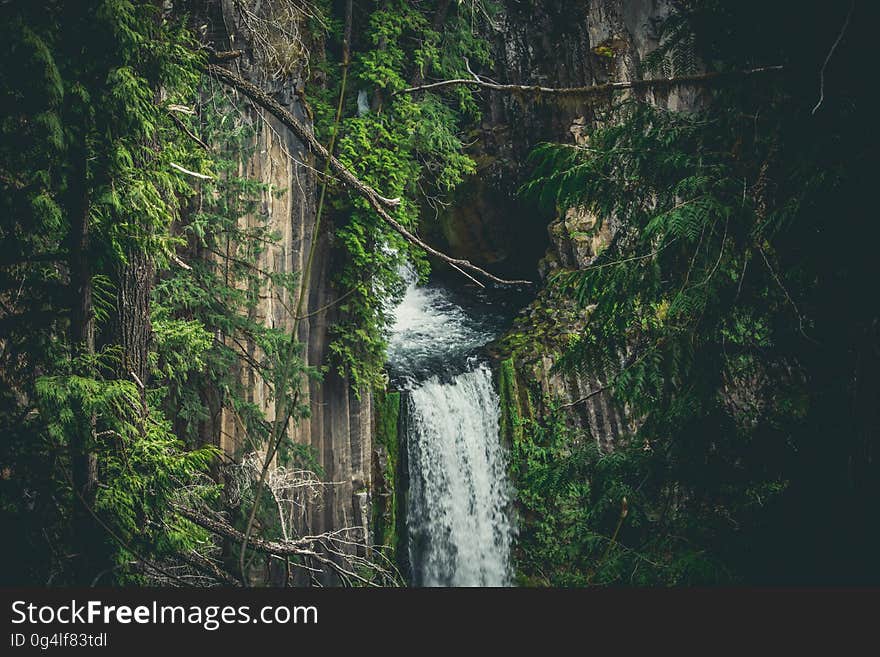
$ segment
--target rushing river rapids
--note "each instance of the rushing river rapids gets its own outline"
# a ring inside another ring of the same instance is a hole
[[[421,287],[410,277],[405,297],[396,309],[389,347],[389,371],[395,384],[408,392],[405,427],[410,485],[407,514],[412,583],[418,586],[503,586],[511,584],[510,553],[512,529],[509,515],[510,487],[507,475],[506,456],[499,439],[499,403],[489,367],[480,355],[481,348],[496,336],[504,326],[506,316],[484,300],[459,298],[451,290],[435,285]]]

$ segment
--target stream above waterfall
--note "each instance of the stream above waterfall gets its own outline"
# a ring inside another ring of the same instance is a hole
[[[482,353],[483,347],[494,339],[505,329],[513,312],[511,299],[485,290],[456,289],[435,281],[422,285],[417,284],[415,273],[410,270],[403,270],[402,275],[407,285],[403,298],[393,310],[394,321],[389,335],[387,368],[393,387],[408,389],[434,375],[446,380],[467,368],[469,357]]]
[[[433,282],[420,287],[412,274],[406,273],[407,291],[394,312],[394,321],[389,338],[388,371],[393,385],[404,392],[403,429],[408,467],[409,490],[406,514],[411,583],[416,586],[506,586],[511,584],[510,551],[513,531],[510,513],[511,488],[507,473],[507,456],[499,437],[499,401],[490,369],[482,348],[503,331],[512,314],[511,302],[486,291],[458,290]]]

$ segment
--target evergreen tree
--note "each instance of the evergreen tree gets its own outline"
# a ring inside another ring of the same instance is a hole
[[[175,22],[162,14],[162,4],[109,0],[101,2],[3,3],[3,59],[0,81],[8,113],[2,120],[2,237],[7,249],[2,271],[3,323],[3,456],[3,507],[17,540],[10,548],[21,551],[5,560],[19,581],[89,584],[106,576],[121,581],[148,568],[155,558],[201,536],[170,516],[170,499],[177,487],[191,485],[210,463],[211,450],[182,451],[166,419],[150,405],[149,394],[150,293],[154,265],[165,266],[176,244],[169,230],[183,199],[192,192],[191,182],[179,169],[197,170],[206,165],[203,155],[174,125],[164,105],[193,99],[200,68],[195,45]]]
[[[591,264],[581,270],[558,273],[554,283],[582,306],[596,304],[587,324],[559,364],[560,370],[601,373],[611,378],[614,396],[638,427],[608,456],[557,423],[532,428],[531,439],[518,445],[518,470],[525,508],[547,520],[528,524],[521,540],[523,573],[536,578],[550,562],[552,583],[863,583],[880,578],[875,556],[880,535],[876,511],[878,473],[871,455],[876,423],[877,299],[870,287],[880,271],[871,252],[878,233],[872,215],[873,105],[863,82],[870,59],[867,34],[853,23],[823,77],[824,100],[817,106],[817,74],[835,36],[827,26],[843,24],[847,8],[768,6],[751,3],[687,2],[666,22],[664,46],[646,63],[661,66],[679,48],[719,71],[783,64],[785,73],[773,84],[755,79],[719,88],[691,113],[668,112],[635,100],[609,108],[584,147],[547,146],[537,150],[535,180],[527,188],[558,207],[582,207],[612,226],[613,239]]]

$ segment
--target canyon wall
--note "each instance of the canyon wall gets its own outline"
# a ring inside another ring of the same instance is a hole
[[[239,220],[243,227],[267,226],[281,238],[261,252],[255,265],[266,273],[302,275],[308,268],[313,239],[317,238],[299,321],[295,320],[298,293],[277,286],[261,299],[254,318],[269,327],[298,332],[306,367],[323,368],[329,361],[330,332],[336,320],[338,294],[333,284],[332,220],[325,215],[316,232],[318,169],[323,166],[295,135],[276,118],[229,89],[224,89],[239,119],[253,125],[255,137],[250,156],[240,167],[239,175],[266,185],[258,211]],[[372,397],[369,389],[356,394],[348,380],[329,366],[320,377],[307,382],[309,415],[290,424],[288,431],[293,442],[307,447],[325,484],[303,518],[299,532],[313,534],[340,528],[361,528],[360,538],[368,543],[370,468],[372,449]],[[301,45],[312,51],[292,53],[288,62],[278,62],[278,55],[255,43],[249,18],[233,0],[208,1],[190,6],[205,41],[218,51],[243,51],[230,65],[236,72],[271,95],[311,130],[313,117],[303,93],[309,58],[322,58],[323,43],[303,37]],[[217,411],[204,430],[205,440],[219,445],[231,457],[240,459],[245,441],[242,424],[231,411],[216,405]],[[238,373],[251,402],[264,411],[267,421],[274,421],[275,410],[269,387],[246,362],[240,362]],[[250,361],[259,361],[263,354],[251,343],[244,345]],[[272,21],[272,3],[264,4],[259,20]]]
[[[587,267],[610,239],[614,229],[614,217],[604,218],[601,229],[596,230],[597,218],[584,208],[559,208],[551,215],[516,192],[529,177],[528,153],[543,141],[585,145],[595,124],[613,119],[609,96],[550,98],[489,92],[476,158],[481,169],[475,177],[488,196],[505,199],[486,212],[479,210],[491,204],[477,200],[465,210],[454,208],[444,219],[445,233],[505,235],[508,242],[544,243],[537,265],[510,246],[508,268],[519,275],[537,277],[540,286],[535,300],[518,316],[511,331],[492,347],[499,359],[513,358],[519,391],[531,390],[539,411],[553,400],[568,409],[570,423],[588,430],[603,451],[612,450],[615,438],[629,427],[626,410],[613,402],[603,379],[589,373],[556,373],[552,367],[571,339],[589,318],[590,306],[581,311],[546,284],[553,273]],[[645,56],[659,45],[658,27],[671,10],[668,0],[585,0],[578,2],[555,0],[547,2],[507,2],[493,39],[496,65],[491,77],[504,83],[558,87],[583,86],[636,80],[659,75],[642,67]],[[615,102],[635,93],[643,101],[673,110],[686,110],[699,104],[699,89],[681,85],[669,89],[617,93]],[[497,245],[482,258],[489,263],[504,248]],[[518,415],[534,412],[524,402],[521,394]],[[480,261],[480,252],[467,254]]]

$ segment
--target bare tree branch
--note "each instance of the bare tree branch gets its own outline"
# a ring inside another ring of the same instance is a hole
[[[396,92],[392,95],[406,94],[429,90],[434,90],[452,86],[472,86],[492,90],[523,94],[585,97],[606,94],[620,90],[657,88],[685,84],[692,84],[728,78],[735,78],[782,71],[783,67],[779,65],[730,72],[712,72],[669,78],[660,78],[622,82],[613,82],[595,85],[576,87],[549,87],[533,85],[500,84],[491,82],[479,77],[468,68],[473,78],[452,79],[408,88]]]
[[[193,116],[196,115],[196,110],[186,105],[176,104],[169,104],[166,109],[169,113],[176,112],[185,114]]]
[[[596,396],[609,389],[607,385],[591,391],[584,396],[572,402],[560,405],[559,409],[560,408],[568,408],[573,407],[590,399],[595,396]]]
[[[213,180],[212,176],[207,175],[192,171],[187,169],[180,165],[170,161],[169,165],[176,170],[187,175],[198,178],[204,180]]]
[[[327,149],[317,140],[313,133],[276,100],[257,86],[246,80],[236,73],[218,65],[208,63],[207,72],[244,94],[252,101],[266,109],[288,127],[314,153],[325,161],[329,160],[331,169],[348,186],[369,200],[373,200],[386,207],[392,209],[400,205],[400,199],[389,199],[382,196],[375,190],[361,181],[337,159],[328,153]]]
[[[255,103],[264,108],[286,125],[314,153],[324,160],[330,162],[330,167],[343,183],[366,200],[383,221],[409,242],[450,265],[471,272],[500,285],[530,285],[531,281],[502,279],[473,264],[467,260],[454,258],[437,250],[413,234],[391,216],[388,211],[400,206],[400,199],[389,199],[382,196],[374,189],[359,179],[321,145],[312,133],[285,108],[267,93],[235,73],[217,65],[207,64],[207,71],[223,82],[238,90]]]
[[[197,510],[176,504],[175,509],[180,515],[214,534],[230,539],[238,543],[243,542],[245,535],[230,525]],[[273,541],[251,536],[249,542],[251,548],[270,554],[298,556],[299,555],[312,555],[314,542],[310,540]]]
[[[351,543],[343,538],[348,529],[344,529],[315,536],[309,536],[283,541],[268,540],[251,536],[248,543],[252,549],[268,554],[282,557],[293,556],[311,559],[320,563],[338,575],[343,582],[350,584],[354,581],[367,586],[378,586],[376,582],[357,572],[356,568],[364,568],[388,582],[395,581],[394,574],[363,557],[345,553],[333,545],[337,543],[344,545]],[[216,519],[200,511],[180,505],[175,505],[174,509],[184,517],[214,534],[231,540],[237,543],[244,542],[245,535],[227,523]]]
[[[235,587],[240,587],[241,583],[233,576],[221,568],[211,560],[194,551],[187,553],[182,552],[177,555],[179,559],[196,570],[210,577],[220,583]]]
[[[852,15],[855,8],[855,0],[853,0],[842,27],[837,37],[827,55],[820,70],[819,76],[820,80],[820,96],[818,101],[811,112],[814,116],[824,101],[824,77],[826,68],[832,56],[843,37],[848,27]]]
[[[169,111],[169,115],[170,117],[178,128],[180,130],[200,146],[203,150],[208,151],[210,150],[209,146],[200,138],[191,131],[176,115]]]

